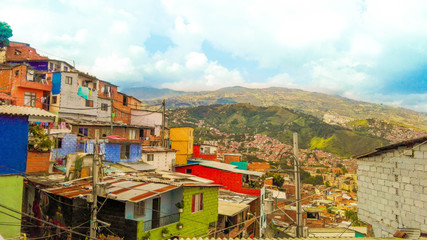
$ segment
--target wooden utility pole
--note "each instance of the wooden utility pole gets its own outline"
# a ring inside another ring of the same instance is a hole
[[[293,146],[294,158],[295,184],[296,205],[297,211],[296,217],[297,217],[296,221],[297,225],[296,230],[296,237],[299,238],[303,237],[303,231],[302,216],[301,201],[301,197],[300,184],[301,186],[300,177],[300,168],[299,159],[298,154],[299,156],[298,141],[298,135],[297,133],[293,133]]]
[[[165,135],[165,99],[163,99],[162,104],[162,124],[161,141],[161,146],[164,147],[165,147],[165,139],[164,141]]]
[[[97,194],[98,176],[99,154],[99,129],[95,129],[95,141],[93,158],[92,173],[92,199],[91,213],[90,228],[90,237],[93,238],[97,238],[97,227],[98,229],[97,222]]]

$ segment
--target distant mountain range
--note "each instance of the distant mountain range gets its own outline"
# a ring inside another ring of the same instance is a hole
[[[230,87],[212,91],[190,92],[175,91],[168,89],[142,88],[125,89],[124,92],[132,95],[142,100],[146,100],[147,104],[159,103],[159,98],[166,98],[167,108],[174,108],[191,107],[216,104],[247,103],[257,106],[269,107],[270,106],[279,106],[284,107],[309,114],[333,124],[336,123],[340,124],[354,120],[365,119],[377,119],[405,124],[409,125],[416,128],[427,129],[427,117],[425,113],[421,113],[406,109],[393,107],[380,104],[376,104],[353,100],[347,98],[319,93],[293,89],[275,87],[262,89],[256,89],[240,87]]]
[[[394,123],[371,119],[347,122],[341,126],[328,124],[317,118],[310,115],[281,107],[274,106],[268,107],[260,107],[247,104],[237,103],[235,104],[202,106],[170,110],[168,114],[169,126],[191,126],[195,128],[194,138],[196,142],[205,140],[232,139],[245,145],[245,135],[252,136],[256,134],[262,134],[277,139],[283,143],[291,145],[293,132],[297,132],[299,136],[300,147],[307,149],[317,149],[336,154],[342,157],[348,157],[370,151],[395,141],[401,141],[426,135],[426,131],[413,129]],[[211,128],[215,128],[226,135],[218,135]]]
[[[127,88],[122,90],[122,92],[135,97],[141,100],[158,99],[162,99],[167,98],[174,97],[185,94],[191,94],[191,92],[177,91],[165,88],[161,89],[149,87],[137,87],[135,88]]]

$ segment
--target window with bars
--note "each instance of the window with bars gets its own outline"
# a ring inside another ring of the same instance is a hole
[[[36,105],[36,93],[32,92],[25,92],[24,97],[24,105],[26,106],[35,107]]]
[[[103,103],[101,105],[101,110],[104,111],[108,111],[108,105],[109,104]]]
[[[194,194],[192,197],[192,213],[198,212],[203,210],[203,193],[198,193],[200,194]]]
[[[66,76],[65,83],[69,85],[72,85],[72,77]]]
[[[79,136],[83,136],[87,137],[88,135],[88,128],[79,128],[78,136],[79,134]]]
[[[145,215],[145,202],[143,201],[139,202],[134,204],[134,219],[138,218],[146,216]]]
[[[147,161],[153,161],[154,159],[154,154],[147,154]]]
[[[93,100],[86,100],[86,107],[93,107]]]

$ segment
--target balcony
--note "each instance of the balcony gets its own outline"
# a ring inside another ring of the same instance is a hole
[[[52,89],[52,82],[46,79],[46,74],[42,73],[35,73],[33,74],[27,74],[26,78],[20,80],[19,82],[19,86],[22,87],[36,89],[46,91],[51,91]]]
[[[144,232],[145,232],[171,224],[179,222],[180,218],[180,214],[178,213],[170,215],[161,217],[157,220],[145,221],[143,223],[143,228]]]

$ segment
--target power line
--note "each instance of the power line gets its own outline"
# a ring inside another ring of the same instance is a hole
[[[56,225],[47,221],[40,219],[37,218],[28,214],[21,212],[17,210],[15,210],[0,203],[0,207],[2,207],[10,211],[20,214],[20,215],[28,217],[34,219],[43,223],[60,229],[68,232],[73,233],[77,235],[85,237],[91,239],[96,240],[98,239],[94,238],[91,237],[69,229],[59,226]]]

